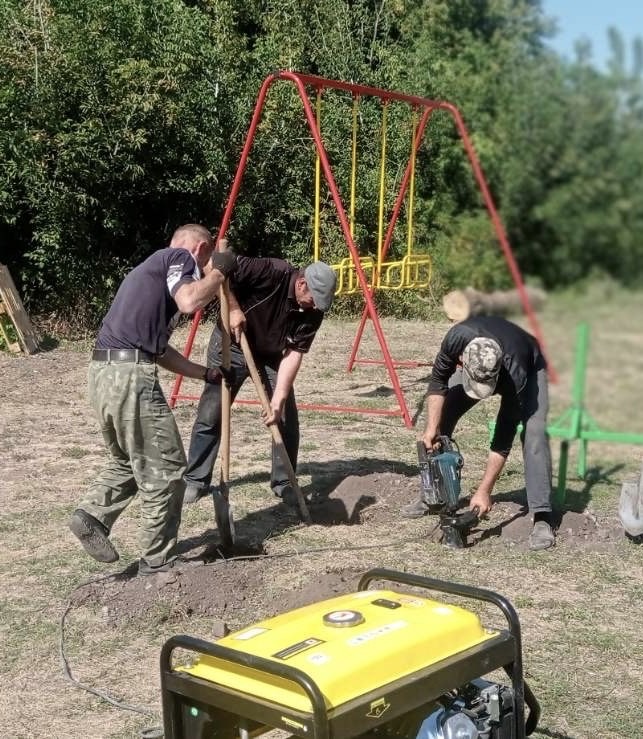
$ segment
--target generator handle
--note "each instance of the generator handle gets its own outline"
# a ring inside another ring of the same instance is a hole
[[[526,736],[530,736],[537,727],[540,717],[541,710],[538,702],[530,687],[526,681],[524,681],[525,697],[525,701],[530,710],[525,727],[525,732]]]
[[[313,732],[314,739],[329,739],[330,731],[324,698],[317,684],[305,672],[285,664],[278,663],[260,656],[242,652],[197,638],[185,635],[175,635],[166,641],[161,650],[160,661],[161,675],[172,672],[171,657],[174,649],[181,648],[220,659],[264,672],[290,681],[300,686],[304,691],[311,702],[313,713]]]
[[[501,610],[509,626],[509,631],[513,638],[514,648],[513,660],[509,669],[505,665],[505,670],[511,679],[514,693],[515,723],[517,734],[517,739],[522,739],[525,735],[525,715],[524,706],[525,696],[522,659],[521,630],[518,614],[511,603],[503,596],[493,591],[463,584],[444,581],[428,577],[395,571],[382,568],[374,568],[363,574],[359,581],[358,590],[366,590],[373,580],[385,580],[458,596],[470,599],[492,603]]]

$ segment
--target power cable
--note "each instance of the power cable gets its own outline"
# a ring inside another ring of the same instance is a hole
[[[77,591],[86,586],[113,579],[125,575],[129,566],[122,570],[86,580],[74,587],[68,596],[66,606],[61,616],[59,624],[59,652],[63,674],[66,680],[76,687],[89,693],[105,701],[116,708],[151,717],[158,718],[158,713],[149,707],[133,705],[117,699],[105,690],[94,687],[77,679],[73,674],[65,650],[65,628],[68,615],[73,608],[72,598]],[[206,562],[204,566],[223,566],[234,561],[243,561],[261,559],[273,559],[337,551],[360,551],[372,549],[380,549],[409,544],[425,540],[431,536],[439,526],[438,522],[429,532],[417,537],[381,544],[345,546],[330,546],[291,551],[249,555],[240,555],[227,558],[218,550],[223,559]],[[139,736],[143,739],[161,739],[164,731],[159,727],[151,727],[141,730]]]

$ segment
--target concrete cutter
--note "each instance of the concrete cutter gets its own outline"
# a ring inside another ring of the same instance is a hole
[[[515,609],[504,597],[488,590],[382,569],[374,569],[362,575],[356,591],[266,619],[212,643],[188,636],[174,636],[165,643],[161,655],[161,679],[165,739],[248,739],[279,729],[279,736],[335,739],[393,737],[412,739],[521,739],[535,730],[541,709],[523,677],[520,624]],[[505,618],[506,628],[486,628],[476,614],[445,599],[431,600],[425,591],[434,591],[496,606]],[[190,650],[193,659],[188,665],[173,666],[174,650]],[[508,684],[489,679],[489,672],[504,669]],[[389,589],[368,589],[373,580],[389,582]],[[525,722],[525,703],[530,711]]]
[[[463,458],[456,443],[447,436],[440,436],[435,449],[426,449],[423,440],[418,440],[417,445],[421,485],[421,499],[430,513],[438,514],[443,544],[453,548],[463,548],[466,544],[466,538],[469,530],[477,524],[479,519],[477,508],[463,513],[458,513],[461,486],[460,482]]]

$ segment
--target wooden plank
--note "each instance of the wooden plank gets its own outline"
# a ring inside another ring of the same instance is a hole
[[[0,264],[0,300],[3,304],[6,312],[10,318],[15,328],[20,344],[25,352],[29,354],[33,354],[39,350],[39,341],[38,336],[30,320],[21,300],[9,271],[5,265]]]
[[[19,343],[15,341],[12,341],[5,327],[5,321],[13,325],[9,319],[8,314],[2,301],[0,301],[0,334],[4,343],[4,348],[13,353],[21,353],[21,347]],[[7,319],[3,317],[7,315]]]

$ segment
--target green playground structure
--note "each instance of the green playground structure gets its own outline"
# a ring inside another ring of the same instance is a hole
[[[586,373],[589,342],[589,325],[584,322],[577,327],[574,374],[572,392],[572,405],[552,424],[547,427],[550,436],[561,438],[561,442],[555,503],[557,507],[562,507],[565,501],[568,458],[570,442],[579,440],[578,464],[577,468],[579,477],[584,478],[587,470],[587,446],[590,441],[600,441],[636,445],[643,445],[643,434],[639,434],[617,431],[607,431],[600,428],[584,407]]]
[[[584,322],[578,325],[577,334],[572,392],[572,404],[560,417],[547,427],[549,435],[561,439],[557,485],[554,498],[554,506],[560,510],[565,503],[568,460],[570,442],[579,441],[578,468],[578,476],[584,479],[587,469],[587,446],[590,441],[600,441],[633,445],[643,445],[643,434],[630,433],[619,431],[607,431],[600,428],[584,407],[587,361],[589,342],[589,325]],[[495,426],[495,422],[490,422],[491,433]]]

